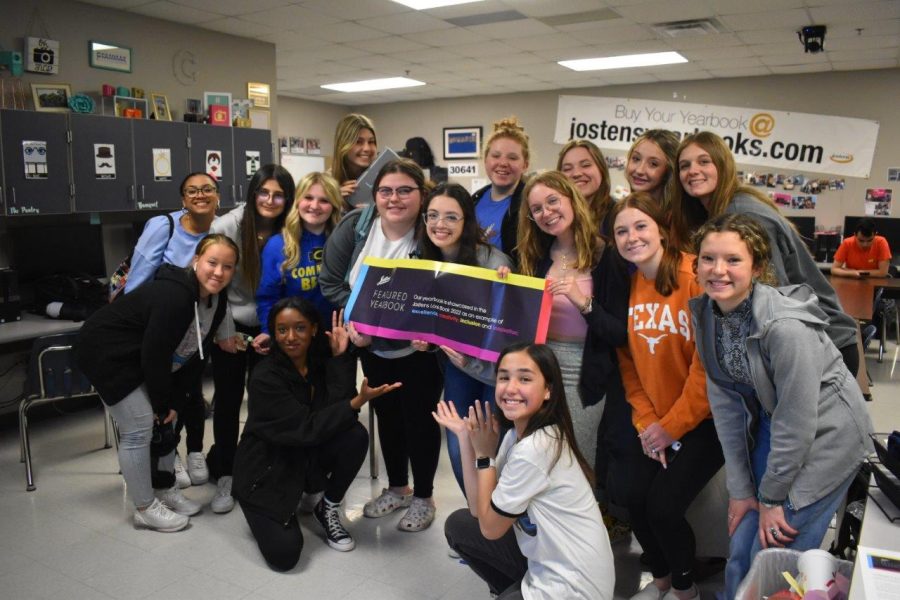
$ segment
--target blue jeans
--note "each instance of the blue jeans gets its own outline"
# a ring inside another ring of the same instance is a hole
[[[787,500],[784,505],[785,520],[799,532],[794,541],[784,547],[802,551],[819,548],[832,518],[855,476],[855,471],[849,478],[828,494],[815,502],[798,510]],[[730,554],[725,571],[726,591],[726,598],[734,598],[739,585],[748,572],[755,556],[762,549],[759,538],[759,513],[751,510],[742,519],[730,540]],[[751,454],[751,465],[757,488],[765,472],[767,459],[771,446],[770,428],[771,424],[770,417],[760,411],[760,420],[757,432],[757,443]]]
[[[461,417],[467,416],[470,407],[474,405],[475,401],[490,401],[492,408],[495,404],[495,387],[481,382],[457,368],[453,364],[448,362],[444,374],[444,399],[448,402],[452,403]],[[459,443],[457,436],[448,430],[446,432],[447,449],[454,475],[461,490],[465,493]]]
[[[154,495],[151,479],[151,462],[150,447],[154,416],[145,385],[142,384],[117,403],[109,407],[109,411],[115,420],[119,431],[119,442],[118,455],[121,471],[126,483],[129,495],[137,508],[144,508],[153,503]],[[163,471],[172,472],[174,468],[175,453],[174,449],[170,454],[159,459],[158,468]]]

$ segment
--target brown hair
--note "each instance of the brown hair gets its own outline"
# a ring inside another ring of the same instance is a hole
[[[626,154],[626,169],[637,146],[644,141],[652,142],[660,149],[666,159],[667,166],[666,173],[661,183],[663,208],[667,216],[667,224],[669,218],[668,214],[671,209],[671,184],[678,184],[677,169],[677,150],[679,143],[679,136],[675,132],[664,129],[651,129],[644,131],[633,143]]]
[[[697,272],[700,250],[703,241],[709,234],[716,233],[735,232],[745,244],[752,258],[753,269],[759,272],[756,280],[769,285],[777,285],[777,279],[771,264],[771,247],[768,236],[761,224],[754,218],[746,214],[728,213],[713,218],[702,225],[693,236],[694,253],[698,255],[694,262],[694,272]]]
[[[589,205],[580,192],[566,176],[557,171],[546,171],[531,178],[523,190],[519,214],[517,244],[516,249],[519,255],[519,264],[521,275],[535,275],[538,261],[545,256],[553,237],[540,230],[536,223],[532,220],[528,202],[529,195],[536,185],[541,184],[568,198],[572,206],[574,217],[573,230],[577,257],[573,268],[579,270],[590,269],[595,265],[604,247],[604,243],[599,234],[599,227],[595,224]]]
[[[660,232],[661,242],[664,252],[657,270],[654,285],[657,292],[664,296],[669,296],[679,287],[677,280],[678,270],[682,257],[680,250],[669,238],[665,223],[666,214],[662,208],[648,192],[635,192],[613,206],[611,216],[614,224],[617,216],[627,208],[633,208],[650,217],[656,224]],[[615,249],[618,255],[617,244]]]
[[[358,175],[354,176],[349,173],[351,168],[347,161],[347,156],[358,138],[362,129],[369,129],[378,142],[373,122],[369,117],[356,113],[351,113],[342,118],[336,126],[333,151],[334,157],[332,162],[331,173],[339,185],[349,180],[355,179]]]
[[[561,149],[558,155],[557,170],[562,172],[564,158],[569,151],[575,148],[582,148],[586,150],[602,175],[599,188],[590,198],[586,198],[591,208],[597,228],[602,228],[613,202],[610,197],[610,177],[605,158],[600,150],[594,143],[587,140],[571,140]]]

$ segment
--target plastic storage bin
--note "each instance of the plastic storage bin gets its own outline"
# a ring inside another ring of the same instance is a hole
[[[736,600],[758,600],[790,586],[781,573],[787,571],[796,578],[797,574],[797,563],[802,552],[790,549],[773,548],[760,551],[756,556],[747,575],[738,588],[736,595]],[[848,579],[852,579],[853,562],[835,559],[838,571]]]

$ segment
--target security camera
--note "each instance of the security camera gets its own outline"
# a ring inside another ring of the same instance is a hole
[[[824,50],[824,45],[826,30],[826,26],[807,26],[798,31],[798,37],[803,45],[806,53],[818,53]]]

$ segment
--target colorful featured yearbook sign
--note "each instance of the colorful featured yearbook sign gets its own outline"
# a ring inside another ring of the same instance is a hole
[[[405,259],[382,259],[367,257],[364,262],[346,308],[346,319],[352,321],[360,333],[393,339],[421,340],[440,345],[446,345],[460,352],[485,360],[496,361],[502,349],[513,342],[524,341],[545,342],[552,301],[544,279],[516,275],[500,280],[494,270],[442,262]]]

